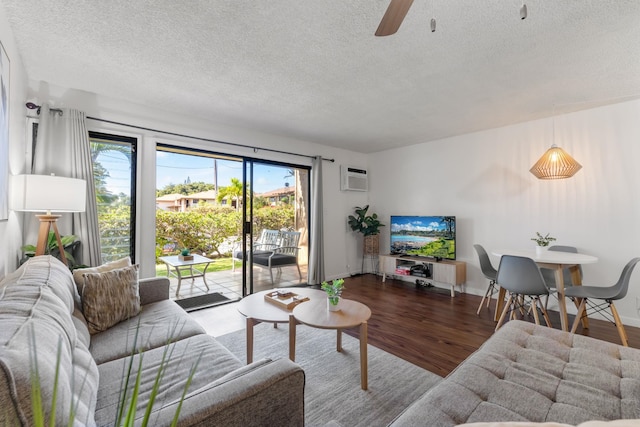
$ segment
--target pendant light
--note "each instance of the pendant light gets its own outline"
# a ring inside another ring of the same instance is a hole
[[[576,174],[582,167],[578,162],[561,148],[555,144],[555,105],[553,109],[552,130],[552,138],[553,144],[531,168],[529,171],[539,179],[562,179],[569,178]]]
[[[542,157],[536,162],[530,170],[530,172],[540,179],[561,179],[570,178],[581,169],[581,165],[561,148],[553,144],[550,149],[546,151]]]

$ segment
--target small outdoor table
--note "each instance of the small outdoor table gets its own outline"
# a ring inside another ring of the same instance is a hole
[[[176,293],[176,297],[178,298],[182,279],[192,279],[192,283],[196,277],[202,277],[204,283],[208,291],[209,289],[205,274],[209,264],[214,261],[201,255],[194,254],[192,260],[182,260],[177,256],[168,256],[160,257],[160,260],[166,264],[167,272],[167,277],[177,277],[178,281]],[[196,266],[204,265],[204,267],[199,269]]]

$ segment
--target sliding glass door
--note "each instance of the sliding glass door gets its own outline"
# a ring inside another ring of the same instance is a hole
[[[271,288],[307,285],[307,273],[309,238],[309,169],[295,165],[251,159],[244,159],[243,180],[248,184],[244,186],[243,200],[247,201],[243,206],[243,245],[247,261],[243,266],[243,295]]]
[[[277,287],[299,286],[307,283],[307,266],[309,239],[308,231],[309,169],[299,166],[231,156],[199,150],[158,144],[156,166],[156,275],[170,277],[172,298],[179,301],[191,298],[210,302],[233,300],[257,291]],[[180,257],[184,251],[195,258],[190,261]],[[272,236],[267,245],[262,234]],[[179,303],[186,308],[191,303]]]

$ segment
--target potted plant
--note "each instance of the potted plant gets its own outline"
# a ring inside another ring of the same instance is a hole
[[[355,215],[349,215],[348,220],[348,224],[353,231],[361,233],[364,235],[363,266],[362,270],[364,270],[364,256],[369,255],[377,255],[379,252],[379,239],[380,227],[385,226],[380,221],[376,213],[367,216],[369,205],[355,208]]]
[[[81,268],[86,266],[77,263],[72,254],[76,248],[80,243],[77,236],[73,235],[62,235],[60,238],[67,261],[70,269]],[[47,240],[45,250],[45,254],[53,256],[61,260],[60,252],[54,231],[50,231]],[[24,256],[20,262],[20,264],[24,263],[30,258],[35,256],[36,250],[36,245],[28,244],[20,247],[24,254]]]
[[[327,294],[327,307],[329,311],[336,311],[340,310],[339,306],[341,294],[344,288],[344,279],[334,279],[330,285],[328,282],[322,282],[321,287]]]
[[[190,250],[187,248],[183,248],[180,253],[179,258],[182,261],[190,261],[194,259],[193,255],[191,255]]]
[[[531,239],[531,240],[536,242],[537,246],[536,247],[536,254],[539,255],[544,251],[547,250],[548,247],[550,243],[556,240],[556,238],[550,236],[548,232],[544,237],[541,233],[537,232],[536,233],[536,237],[532,238]]]

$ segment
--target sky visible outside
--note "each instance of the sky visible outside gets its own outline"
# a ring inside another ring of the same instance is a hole
[[[161,151],[157,151],[156,188],[161,189],[170,184],[178,184],[185,183],[188,179],[192,182],[214,183],[214,158],[180,154]],[[112,193],[129,195],[130,168],[127,160],[123,154],[115,152],[106,152],[100,154],[97,159],[108,171],[110,175],[106,180],[106,187]],[[254,192],[261,193],[285,187],[287,182],[291,187],[295,185],[294,177],[290,175],[288,168],[270,165],[254,164]],[[229,186],[233,177],[242,180],[242,162],[217,159],[218,187]]]

